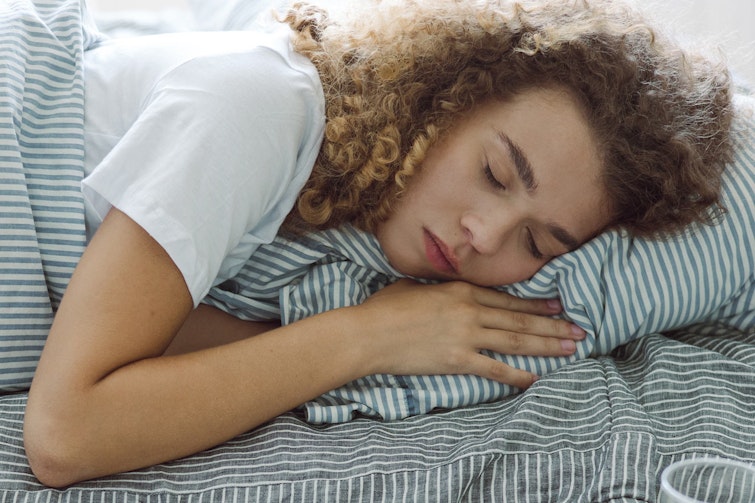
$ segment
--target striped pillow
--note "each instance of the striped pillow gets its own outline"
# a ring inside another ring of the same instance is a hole
[[[752,98],[737,99],[741,112],[735,126],[736,155],[724,178],[724,200],[729,212],[717,226],[696,226],[684,234],[665,241],[628,238],[615,231],[602,234],[577,250],[553,260],[530,280],[500,288],[525,298],[561,297],[567,317],[589,332],[574,356],[559,358],[526,357],[491,354],[496,359],[543,375],[578,359],[604,354],[637,337],[716,319],[744,331],[753,331],[755,320],[755,122],[745,111],[755,109]],[[280,318],[286,324],[325,310],[361,302],[373,292],[400,276],[385,260],[374,237],[349,227],[317,234],[293,243],[280,237],[272,244],[262,247],[237,277],[214,290],[206,301],[246,319]],[[302,406],[308,420],[316,423],[348,421],[355,413],[386,419],[397,419],[439,408],[451,408],[492,400],[514,393],[518,390],[473,376],[402,376],[382,375],[361,378]]]
[[[552,261],[530,280],[502,289],[529,299],[560,296],[568,317],[588,332],[588,338],[579,345],[576,355],[566,358],[545,358],[488,354],[515,367],[527,369],[541,375],[579,359],[609,353],[618,346],[641,336],[708,321],[720,321],[748,333],[755,331],[755,123],[752,117],[755,98],[738,98],[740,114],[735,127],[736,155],[724,179],[724,197],[728,212],[720,225],[695,227],[685,234],[666,241],[626,238],[615,232],[605,233],[577,250]],[[451,408],[497,399],[516,392],[513,388],[473,376],[370,376],[333,391],[304,405],[305,416],[314,423],[347,421],[356,413],[387,419],[397,419],[439,408]]]

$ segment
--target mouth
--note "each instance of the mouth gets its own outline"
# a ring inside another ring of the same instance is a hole
[[[426,229],[423,228],[425,249],[426,256],[431,266],[439,272],[446,274],[458,274],[459,266],[458,261],[448,246],[436,236]]]

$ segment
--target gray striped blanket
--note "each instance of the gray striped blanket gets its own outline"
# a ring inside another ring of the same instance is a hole
[[[28,388],[56,308],[85,244],[84,209],[80,186],[83,170],[83,84],[81,72],[82,48],[93,40],[83,29],[81,8],[78,0],[54,1],[3,0],[0,4],[0,230],[0,386],[0,391]]]
[[[78,485],[61,492],[41,487],[30,473],[22,446],[23,394],[0,398],[0,501],[21,503],[336,502],[564,502],[655,502],[660,473],[664,467],[677,460],[702,457],[726,457],[755,464],[755,331],[748,334],[721,326],[710,325],[686,329],[669,336],[650,334],[623,346],[610,355],[577,361],[542,378],[529,391],[494,402],[384,422],[364,418],[341,424],[313,425],[290,413],[218,447],[178,461]]]

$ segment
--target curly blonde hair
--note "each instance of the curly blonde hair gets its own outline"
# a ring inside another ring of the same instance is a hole
[[[390,214],[392,206],[420,167],[429,148],[476,105],[490,99],[504,100],[532,87],[559,86],[568,90],[581,105],[602,154],[604,167],[603,182],[615,226],[637,235],[654,235],[675,231],[692,222],[711,222],[720,210],[720,176],[730,158],[731,84],[726,68],[707,59],[684,52],[653,30],[633,10],[610,1],[534,1],[530,2],[442,0],[416,1],[372,9],[367,17],[339,23],[331,22],[324,10],[301,2],[289,10],[284,19],[294,31],[294,48],[311,59],[320,73],[326,98],[326,128],[323,144],[312,173],[285,225],[289,229],[320,229],[350,223],[370,232]]]

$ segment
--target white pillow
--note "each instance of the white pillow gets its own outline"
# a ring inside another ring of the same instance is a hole
[[[292,3],[293,0],[188,0],[191,9],[195,17],[198,29],[205,30],[246,30],[255,28],[271,19],[270,14],[275,11],[280,11]],[[361,0],[314,0],[313,4],[320,5],[332,12],[336,13],[346,8],[351,4]]]

